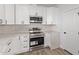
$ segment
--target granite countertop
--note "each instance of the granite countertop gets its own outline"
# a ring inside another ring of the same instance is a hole
[[[28,25],[24,24],[23,25],[21,24],[14,24],[16,25],[12,24],[13,25],[6,24],[8,25],[4,24],[1,24],[0,27],[0,38],[4,37],[2,38],[7,37],[14,36],[22,34],[29,34],[29,28],[31,28],[35,26],[36,27],[38,27],[42,29],[42,32],[46,33],[50,33],[54,31],[53,29],[52,31],[52,26],[54,26],[54,24],[48,24],[50,25],[42,24],[41,25],[39,24],[35,25],[37,24],[26,24]]]

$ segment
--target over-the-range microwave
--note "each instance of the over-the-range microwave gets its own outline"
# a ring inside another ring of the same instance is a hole
[[[30,16],[30,23],[38,23],[42,24],[43,18],[42,16]]]

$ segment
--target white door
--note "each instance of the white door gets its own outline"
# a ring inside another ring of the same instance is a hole
[[[75,19],[74,14],[75,16],[74,11],[75,10],[71,10],[71,11],[64,13],[63,22],[63,29],[64,35],[63,33],[64,36],[62,40],[63,45],[64,49],[65,49],[72,53],[72,54],[76,54],[76,46],[75,48],[76,44],[76,38],[77,38],[76,34],[77,36],[76,31],[76,25],[74,17]]]
[[[15,45],[14,38],[6,38],[7,41],[6,42],[4,46],[5,50],[4,49],[4,54],[14,54],[15,50]]]
[[[76,50],[75,54],[79,54],[79,46],[78,48],[79,42],[79,7],[78,9],[74,9],[74,16],[75,28],[76,26],[75,30],[76,34],[75,32],[76,37],[75,40],[76,43],[74,47],[75,47],[75,52]]]

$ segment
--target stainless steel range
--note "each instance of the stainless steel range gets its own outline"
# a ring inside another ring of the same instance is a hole
[[[30,30],[29,28],[30,38],[30,50],[32,50],[43,47],[44,45],[44,33],[40,30],[42,29],[36,28],[31,28]]]

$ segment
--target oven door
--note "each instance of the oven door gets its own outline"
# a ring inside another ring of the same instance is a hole
[[[36,47],[34,46],[44,45],[44,37],[36,37],[34,38],[30,38],[30,47]]]

